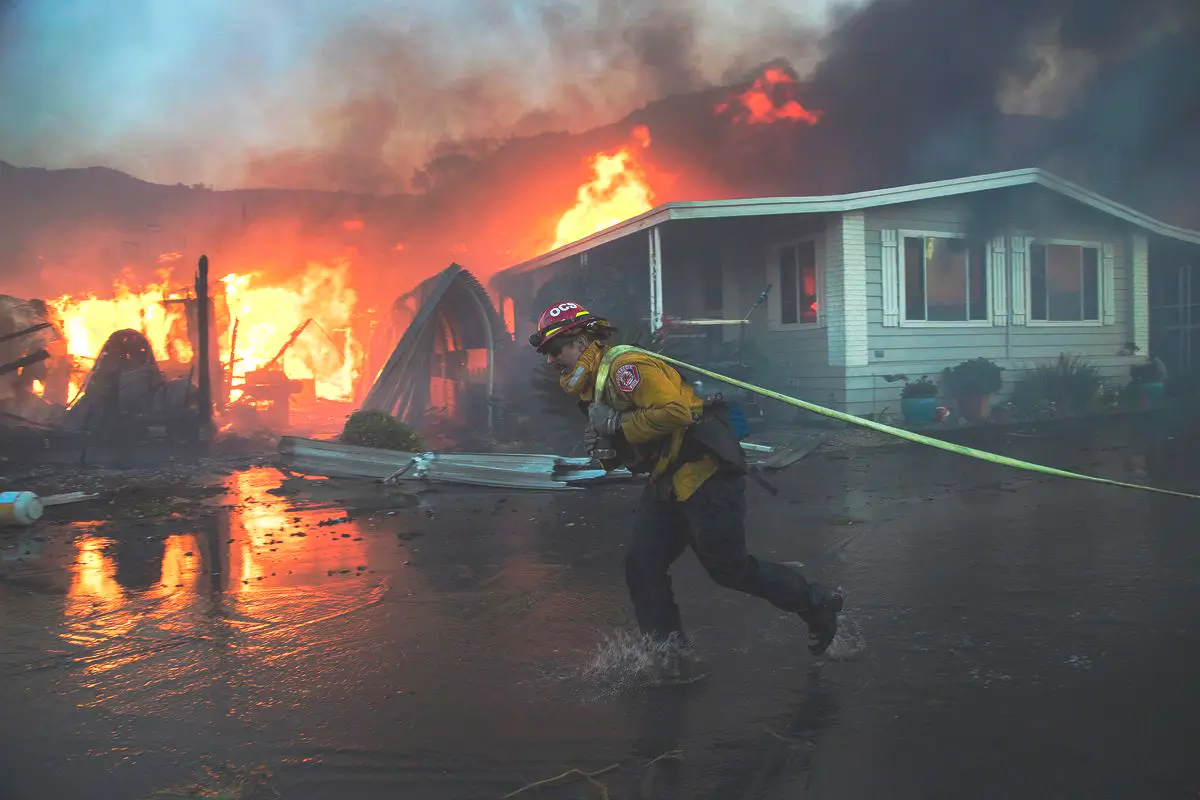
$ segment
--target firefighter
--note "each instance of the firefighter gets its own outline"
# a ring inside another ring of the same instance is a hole
[[[710,577],[719,585],[765,599],[781,610],[796,614],[807,624],[809,651],[816,656],[824,652],[834,639],[843,602],[842,592],[806,580],[798,570],[748,554],[745,539],[745,477],[748,471],[741,446],[728,421],[728,410],[719,403],[706,405],[672,366],[640,350],[605,358],[616,329],[575,302],[562,302],[549,307],[539,318],[537,331],[529,336],[530,344],[559,371],[562,390],[577,397],[589,421],[585,436],[591,456],[598,438],[609,438],[618,456],[600,461],[607,470],[624,464],[635,472],[649,472],[625,560],[626,582],[640,630],[654,639],[678,642],[680,652],[690,653],[668,572],[673,563],[689,545]],[[602,397],[594,397],[597,372],[605,360],[608,371]]]

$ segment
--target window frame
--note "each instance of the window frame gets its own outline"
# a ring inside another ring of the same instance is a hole
[[[1115,279],[1111,270],[1106,270],[1105,243],[1101,241],[1058,238],[1027,237],[1026,246],[1025,286],[1026,306],[1026,327],[1103,327],[1106,312],[1105,289],[1106,283]],[[1032,286],[1033,248],[1039,245],[1063,245],[1094,249],[1097,254],[1097,320],[1038,320],[1032,317],[1033,305]]]
[[[955,321],[951,320],[911,320],[907,318],[906,285],[906,238],[935,238],[963,240],[967,238],[966,234],[941,231],[929,231],[905,229],[897,229],[896,275],[898,296],[898,327],[929,328],[987,328],[994,327],[993,269],[995,268],[993,250],[990,242],[983,242],[984,260],[984,281],[986,290],[985,315],[983,319]]]
[[[769,307],[768,329],[774,331],[784,331],[814,329],[825,327],[826,323],[825,307],[826,271],[824,264],[823,236],[819,232],[773,243],[769,250],[769,282],[772,286]],[[782,318],[782,289],[780,256],[783,248],[796,245],[812,242],[814,253],[815,287],[817,310],[817,318],[815,322],[807,322],[783,323]]]

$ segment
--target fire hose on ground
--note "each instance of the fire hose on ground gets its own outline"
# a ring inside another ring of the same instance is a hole
[[[1078,473],[1025,461],[942,440],[838,411],[792,397],[699,367],[677,359],[630,345],[617,345],[608,350],[598,369],[596,380],[596,397],[601,396],[612,364],[616,357],[626,352],[641,352],[683,369],[695,372],[726,384],[808,411],[843,422],[874,430],[895,437],[978,460],[1022,470],[1064,478],[1191,499],[1200,500],[1200,495]]]

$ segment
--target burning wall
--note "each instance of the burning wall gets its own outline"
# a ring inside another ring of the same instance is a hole
[[[298,338],[282,359],[282,366],[291,379],[314,379],[317,398],[346,402],[351,400],[362,359],[362,338],[369,328],[358,313],[357,294],[348,286],[350,263],[343,261],[327,264],[311,261],[295,276],[270,277],[258,272],[229,272],[213,283],[220,360],[232,380],[231,399],[237,399],[246,373],[264,367],[279,352],[292,332],[309,318],[317,328],[307,338]],[[156,358],[171,372],[187,372],[194,360],[184,299],[189,296],[192,265],[161,269],[159,281],[135,287],[119,278],[110,291],[58,296],[48,302],[59,320],[73,364],[70,397],[74,398],[101,345],[114,331],[126,328],[141,331],[151,343]]]

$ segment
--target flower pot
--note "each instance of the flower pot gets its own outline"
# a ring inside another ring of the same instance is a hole
[[[924,425],[933,424],[938,403],[937,397],[913,397],[909,398],[902,398],[901,403],[902,413],[905,421],[911,424]]]
[[[987,417],[990,395],[960,395],[957,399],[960,414],[969,422],[978,423],[985,421]]]
[[[1140,405],[1144,407],[1160,402],[1164,396],[1164,385],[1162,381],[1154,381],[1150,382],[1141,382],[1139,385],[1138,397]]]
[[[735,401],[728,404],[729,420],[731,425],[738,439],[742,439],[750,434],[750,425],[739,403]]]

